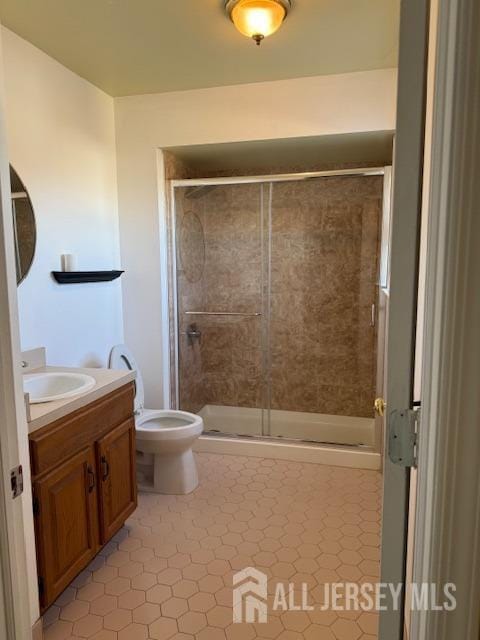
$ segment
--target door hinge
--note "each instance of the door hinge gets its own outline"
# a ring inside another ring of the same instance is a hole
[[[417,458],[418,429],[420,418],[420,408],[413,409],[401,409],[393,410],[389,413],[388,428],[389,435],[388,452],[391,462],[400,466],[407,467],[416,467]]]
[[[10,473],[11,488],[12,494],[12,498],[15,499],[23,493],[23,470],[21,464],[20,466],[13,468]]]
[[[43,577],[39,576],[38,579],[38,588],[39,594],[41,597],[44,593],[44,581]]]

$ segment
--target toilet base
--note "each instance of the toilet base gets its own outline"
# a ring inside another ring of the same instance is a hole
[[[152,473],[145,473],[144,468],[138,478],[138,488],[143,491],[154,492],[167,495],[184,495],[192,492],[198,487],[199,481],[196,463],[193,452],[190,449],[181,453],[175,454],[171,452],[165,455],[159,454],[155,454],[154,456]]]
[[[159,454],[155,455],[153,481],[155,491],[159,493],[168,494],[179,494],[181,495],[190,493],[198,487],[199,481],[196,463],[193,452],[190,449],[181,453],[164,455]]]

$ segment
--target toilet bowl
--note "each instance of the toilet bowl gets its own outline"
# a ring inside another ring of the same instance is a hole
[[[139,489],[165,494],[186,494],[192,492],[198,485],[198,472],[192,448],[194,442],[203,431],[203,421],[201,417],[188,412],[173,410],[159,410],[145,409],[143,383],[136,361],[125,345],[116,345],[110,352],[109,367],[115,369],[127,369],[136,371],[135,415],[136,429],[137,473]]]

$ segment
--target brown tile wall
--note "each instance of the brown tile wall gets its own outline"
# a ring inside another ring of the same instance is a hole
[[[205,404],[203,362],[201,351],[201,345],[197,342],[190,344],[185,333],[191,323],[200,324],[194,319],[187,318],[184,312],[188,310],[198,310],[203,307],[205,294],[205,256],[204,230],[202,218],[202,200],[185,198],[186,189],[176,189],[176,204],[177,266],[177,289],[179,344],[179,380],[180,408],[196,412]]]
[[[178,291],[180,340],[180,407],[196,412],[205,404],[253,407],[266,406],[268,370],[271,376],[271,407],[277,409],[371,417],[375,382],[375,329],[370,326],[371,305],[376,299],[379,227],[382,201],[382,177],[336,177],[303,182],[275,183],[272,196],[270,369],[265,363],[267,309],[268,207],[264,206],[263,235],[261,213],[261,186],[257,184],[222,186],[196,193],[199,197],[185,197],[185,189],[177,190]],[[188,317],[183,313],[188,310],[264,312],[261,318]],[[184,333],[193,321],[202,332],[201,343],[190,346]],[[268,187],[264,187],[264,196],[268,197]]]
[[[382,202],[382,177],[349,177],[345,178],[324,178],[312,181],[276,184],[273,193],[272,210],[272,274],[271,367],[272,408],[297,411],[368,417],[372,415],[374,395],[376,350],[375,345],[375,329],[371,327],[371,305],[375,302],[378,261],[378,233]]]
[[[229,311],[253,313],[262,311],[262,283],[261,184],[224,186],[209,190],[199,197],[185,197],[185,190],[177,201],[177,254],[185,257],[179,260],[179,264],[192,260],[187,238],[181,231],[186,219],[194,211],[197,215],[204,232],[205,258],[201,276],[194,283],[182,264],[178,271],[178,294],[180,337],[180,407],[197,412],[204,404],[217,404],[237,406],[261,406],[263,395],[261,317],[187,317],[184,312],[190,310]],[[184,333],[193,321],[202,332],[201,343],[190,346]]]

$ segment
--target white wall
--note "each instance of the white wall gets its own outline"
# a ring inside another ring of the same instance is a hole
[[[113,99],[7,29],[3,29],[7,131],[10,160],[29,192],[34,208],[37,225],[37,249],[32,269],[18,290],[21,342],[23,350],[46,345],[48,363],[90,366],[105,365],[109,349],[114,344],[123,340],[121,282],[60,286],[53,281],[49,272],[60,269],[60,255],[65,252],[76,253],[79,270],[118,268],[120,261],[116,181],[115,136]]]
[[[163,377],[167,355],[162,348],[162,334],[165,322],[165,310],[162,306],[162,245],[160,234],[164,205],[161,182],[158,178],[157,149],[173,146],[392,130],[395,126],[396,69],[383,70],[179,92],[119,98],[115,100],[120,227],[122,262],[127,271],[123,284],[125,339],[136,355],[145,379],[147,407],[155,408],[164,406]]]

